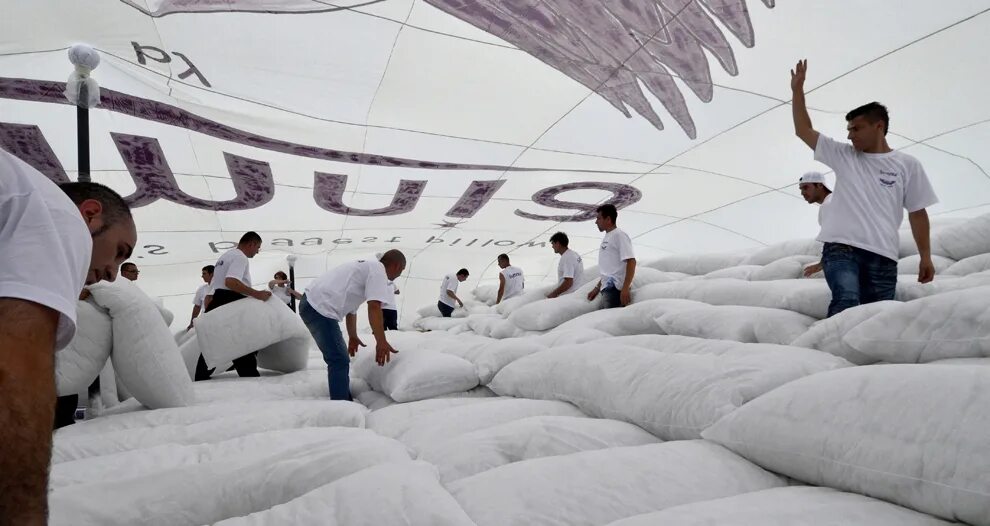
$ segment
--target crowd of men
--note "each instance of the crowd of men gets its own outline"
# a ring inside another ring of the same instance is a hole
[[[0,441],[5,449],[0,458],[0,524],[38,525],[46,523],[46,497],[55,393],[53,368],[54,352],[68,345],[75,332],[77,300],[84,295],[84,287],[102,280],[114,281],[118,273],[137,281],[139,273],[136,265],[120,266],[130,257],[138,238],[128,204],[115,191],[96,183],[80,182],[57,185],[13,154],[0,150],[0,401]],[[835,171],[835,189],[828,189],[821,174],[806,174],[798,184],[806,201],[821,205],[819,239],[824,245],[820,267],[832,293],[829,317],[858,304],[893,299],[897,275],[899,230],[905,207],[920,257],[918,280],[926,283],[934,278],[926,208],[938,201],[922,166],[915,158],[888,146],[889,117],[886,107],[874,102],[855,109],[846,115],[849,144],[836,141],[815,130],[806,108],[804,91],[807,63],[801,60],[791,73],[795,134],[814,152],[814,158]],[[387,363],[395,351],[386,339],[385,328],[395,328],[395,294],[400,293],[393,283],[405,269],[405,257],[398,249],[386,252],[378,259],[347,262],[321,275],[301,294],[289,288],[284,273],[276,274],[266,291],[251,288],[250,260],[261,250],[262,238],[255,232],[244,233],[237,246],[201,270],[204,283],[196,293],[190,326],[196,317],[240,300],[299,299],[301,317],[327,362],[329,391],[332,399],[350,399],[348,380],[349,357],[366,344],[357,336],[356,310],[366,302],[379,366]],[[630,237],[616,226],[617,210],[610,204],[597,208],[596,225],[604,234],[598,253],[599,279],[586,298],[608,308],[629,305],[637,265]],[[562,231],[551,236],[551,247],[560,256],[557,287],[547,295],[552,298],[573,292],[582,278],[583,267],[580,255],[568,248],[568,237]],[[523,273],[504,253],[497,258],[500,269],[497,302],[508,300],[524,291]],[[443,278],[438,308],[445,317],[464,304],[457,294],[458,285],[470,276],[466,268]],[[234,366],[240,376],[258,376],[254,354],[235,359]],[[211,373],[201,358],[196,371],[196,380],[208,379]],[[339,323],[344,322],[348,338],[345,343]]]

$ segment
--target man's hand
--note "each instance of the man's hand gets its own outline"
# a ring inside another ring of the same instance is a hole
[[[464,305],[462,301],[458,299],[456,300],[458,304],[462,309],[464,306]]]
[[[791,86],[792,92],[804,92],[804,85],[806,78],[807,64],[807,60],[799,60],[795,68],[791,70]]]
[[[272,295],[273,294],[269,291],[257,291],[254,295],[255,298],[261,301],[267,301]]]
[[[596,298],[599,293],[599,289],[597,287],[593,289],[592,289],[587,296],[588,300],[592,301]]]
[[[90,298],[92,293],[88,290],[90,289],[83,288],[79,296],[79,300],[84,301]]]
[[[545,296],[549,299],[552,299],[557,297],[559,296],[556,292],[552,292]]]
[[[918,281],[921,283],[927,283],[933,281],[935,274],[935,266],[930,256],[926,257],[922,257],[919,267]]]
[[[349,356],[354,357],[358,351],[358,347],[365,347],[365,345],[357,336],[349,338],[348,347],[348,352]]]
[[[807,278],[823,270],[823,265],[820,263],[816,263],[805,267],[803,272],[803,276]]]
[[[391,354],[398,352],[384,339],[376,343],[376,361],[379,366],[383,366],[390,361]]]
[[[631,292],[629,288],[624,288],[620,293],[620,301],[622,306],[625,307],[631,303]]]
[[[194,325],[192,322],[187,326],[186,331],[187,331],[191,330],[194,326]]]

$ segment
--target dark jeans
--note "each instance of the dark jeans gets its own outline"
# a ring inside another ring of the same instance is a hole
[[[438,301],[437,306],[441,313],[442,317],[447,317],[447,318],[451,317],[453,311],[455,307],[447,305],[442,302]]]
[[[828,309],[829,317],[851,307],[874,302],[894,299],[897,281],[897,262],[871,252],[844,244],[832,243],[824,243],[822,260],[824,275],[833,296]]]
[[[391,309],[383,309],[382,311],[383,315],[384,327],[385,330],[398,330],[397,324],[398,314],[397,310]]]
[[[240,377],[260,377],[260,373],[257,368],[257,364],[256,351],[233,360],[233,367],[237,372]],[[240,294],[226,289],[219,289],[214,292],[213,297],[204,313],[209,312],[224,305],[246,298],[246,296]],[[195,381],[209,380],[215,369],[208,368],[202,353],[198,358],[195,376]]]
[[[621,307],[621,302],[620,291],[612,285],[610,285],[600,290],[600,294],[602,297],[602,304],[604,309],[607,309]]]
[[[304,295],[299,305],[299,313],[304,323],[312,335],[322,354],[328,369],[328,384],[329,392],[331,400],[352,400],[349,388],[349,375],[350,359],[346,344],[343,338],[339,321],[325,317],[311,307]]]
[[[58,429],[75,423],[75,415],[78,404],[78,394],[57,397],[56,401],[54,417],[54,429]]]

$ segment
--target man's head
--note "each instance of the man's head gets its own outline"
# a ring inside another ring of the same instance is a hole
[[[209,284],[212,280],[215,268],[214,265],[207,265],[202,268],[201,272],[201,276],[205,283]]]
[[[568,248],[569,240],[567,235],[563,232],[557,232],[551,236],[550,241],[551,246],[553,250],[556,254],[563,254]]]
[[[610,231],[616,227],[617,214],[617,210],[615,206],[611,204],[605,204],[600,206],[596,210],[596,225],[599,231],[606,232]]]
[[[98,183],[86,182],[71,182],[58,185],[79,209],[80,213],[92,236],[93,247],[89,269],[86,279],[86,284],[91,284],[101,280],[114,281],[121,264],[130,257],[136,242],[136,228],[129,207],[121,196],[111,189]]]
[[[509,258],[507,254],[501,254],[497,256],[497,262],[500,268],[504,269],[509,266],[510,266],[510,262]]]
[[[831,192],[825,184],[825,180],[824,175],[818,172],[808,172],[799,179],[799,187],[802,197],[810,204],[821,204],[824,200]]]
[[[131,281],[136,281],[140,272],[135,264],[130,262],[126,262],[120,266],[120,275]]]
[[[848,138],[856,150],[863,152],[876,152],[883,143],[889,128],[889,115],[886,107],[878,102],[872,102],[854,109],[846,115]]]
[[[394,280],[399,277],[404,270],[406,265],[406,259],[404,255],[401,251],[394,249],[386,251],[381,257],[380,261],[385,268],[386,274],[389,280]]]
[[[242,235],[239,241],[237,248],[241,250],[248,258],[253,258],[260,250],[262,242],[260,235],[253,231],[249,231]]]
[[[467,269],[463,268],[458,271],[456,275],[460,283],[464,281],[469,277],[469,273]]]
[[[283,271],[277,271],[274,275],[274,279],[279,280],[287,281],[289,279],[288,278],[287,274]]]

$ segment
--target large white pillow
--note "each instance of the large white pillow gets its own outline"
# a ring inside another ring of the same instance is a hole
[[[500,370],[510,363],[525,356],[547,349],[548,346],[534,338],[511,338],[499,340],[482,346],[478,350],[478,356],[473,360],[482,385],[487,385]]]
[[[130,394],[145,406],[151,408],[179,407],[191,405],[195,400],[192,382],[187,373],[175,341],[157,308],[148,296],[124,278],[112,283],[102,282],[91,285],[89,289],[95,302],[108,310],[112,321],[113,343],[111,358],[116,375]]]
[[[884,526],[948,526],[952,524],[918,512],[886,502],[857,494],[841,492],[828,488],[801,486],[770,489],[672,507],[658,512],[641,515],[614,522],[608,526],[654,526],[667,524],[681,526],[844,526],[857,525]]]
[[[588,301],[586,296],[579,290],[573,294],[551,299],[536,301],[515,310],[508,318],[510,322],[524,330],[542,331],[552,329],[567,321],[599,309],[599,303]]]
[[[793,256],[809,256],[817,258],[821,256],[822,250],[822,243],[814,239],[795,239],[774,244],[759,250],[749,255],[742,260],[742,264],[751,265],[767,265],[785,258]]]
[[[535,341],[548,347],[557,347],[561,346],[585,343],[600,339],[613,337],[608,333],[595,329],[590,329],[578,328],[570,331],[552,331],[534,339]]]
[[[905,275],[912,275],[917,276],[920,264],[920,255],[915,254],[900,259],[898,263],[898,274]],[[935,267],[936,274],[943,274],[949,268],[955,264],[955,260],[945,257],[937,255],[932,255],[933,263]]]
[[[414,329],[429,331],[447,331],[457,327],[466,326],[467,318],[463,317],[452,316],[448,318],[442,317],[435,317],[421,318],[413,322]]]
[[[783,479],[759,468],[718,445],[698,440],[584,451],[568,455],[544,457],[504,465],[448,484],[448,489],[478,526],[522,526],[540,524],[578,526],[597,526],[619,519],[683,504],[783,486]]]
[[[787,310],[745,306],[707,306],[698,308],[669,313],[659,317],[654,321],[665,334],[689,336],[703,338],[730,340],[745,343],[761,343],[788,344],[806,331],[816,320],[808,316]]]
[[[683,273],[689,275],[701,275],[742,264],[745,256],[741,254],[686,254],[667,256],[655,261],[644,263],[645,267],[667,272]]]
[[[957,262],[944,271],[944,275],[963,276],[973,274],[990,270],[990,252],[972,256]]]
[[[751,275],[756,271],[764,267],[760,265],[740,265],[714,271],[706,274],[702,277],[706,279],[730,279],[749,280]]]
[[[820,260],[820,256],[798,255],[794,255],[777,260],[766,265],[753,272],[749,275],[748,279],[752,281],[767,281],[789,279],[798,279],[802,278],[805,267]]]
[[[367,418],[366,427],[384,436],[395,438],[399,437],[413,427],[421,419],[431,414],[464,405],[474,405],[490,403],[499,398],[488,398],[466,397],[464,398],[438,398],[390,406],[370,413]]]
[[[931,245],[933,254],[943,255],[956,260],[960,260],[981,254],[990,253],[990,214],[985,214],[957,224],[951,225],[933,232]]]
[[[896,305],[879,313],[852,329],[844,338],[844,342],[859,352],[876,360],[892,363],[920,363],[950,358],[990,357],[990,285],[944,293]]]
[[[208,367],[214,367],[289,338],[308,337],[309,333],[301,318],[277,298],[273,297],[264,302],[251,298],[245,298],[223,306],[197,317],[194,323],[201,352]]]
[[[77,330],[69,345],[55,354],[55,381],[58,396],[66,396],[84,391],[97,377],[109,358],[113,344],[112,323],[108,313],[90,301],[77,301]]]
[[[816,322],[804,333],[791,342],[792,346],[816,349],[845,359],[856,365],[866,365],[874,363],[880,360],[859,352],[854,348],[844,342],[843,338],[855,327],[879,313],[903,303],[895,301],[881,301],[849,308],[829,318]]]
[[[638,298],[644,299],[676,298],[689,299],[715,305],[743,305],[790,310],[818,319],[826,318],[831,295],[825,280],[808,280],[804,279],[765,281],[746,281],[731,279],[706,279],[684,281],[649,285],[638,291]]]
[[[353,373],[356,377],[364,379],[376,391],[382,392],[397,402],[410,402],[471,389],[479,384],[479,378],[473,364],[456,356],[427,349],[413,348],[401,348],[397,354],[393,354],[389,363],[382,366],[377,365],[373,348],[359,353],[352,366]]]
[[[309,349],[316,345],[309,334],[289,338],[275,342],[259,350],[257,356],[257,367],[286,373],[290,373],[303,370],[307,367],[309,356]]]
[[[633,423],[666,440],[698,438],[702,430],[748,401],[782,384],[805,375],[848,365],[844,360],[816,351],[783,346],[751,344],[670,336],[651,336],[664,344],[657,350],[623,345],[608,339],[585,344],[556,347],[514,361],[501,370],[488,386],[499,395],[570,402],[590,416],[615,419]]]
[[[873,365],[820,373],[787,384],[732,412],[702,434],[705,438],[721,443],[767,469],[810,484],[826,486],[879,498],[950,520],[959,520],[982,526],[990,525],[990,413],[990,368],[931,365]]]

